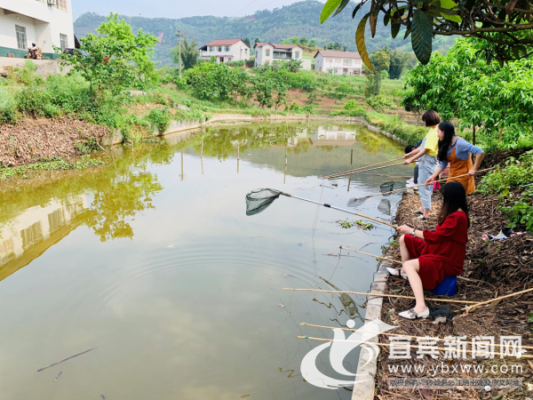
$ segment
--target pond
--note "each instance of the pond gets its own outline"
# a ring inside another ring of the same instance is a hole
[[[143,399],[350,399],[350,389],[326,390],[305,383],[299,370],[304,355],[321,343],[294,338],[299,334],[332,339],[332,330],[300,326],[302,322],[339,328],[352,318],[359,327],[364,320],[364,298],[344,294],[283,291],[290,287],[367,292],[377,267],[376,259],[352,253],[338,258],[340,244],[380,255],[394,231],[377,223],[370,231],[355,227],[343,229],[337,221],[361,218],[283,196],[260,214],[246,217],[245,195],[253,189],[267,187],[345,208],[350,198],[379,193],[379,185],[392,178],[369,173],[334,180],[322,180],[323,176],[349,169],[353,158],[353,168],[401,157],[403,147],[360,126],[322,126],[301,124],[221,127],[165,137],[162,142],[120,147],[102,156],[107,165],[98,169],[47,174],[28,180],[4,182],[0,198],[0,364],[1,400]],[[400,196],[370,198],[356,211],[390,222]],[[382,175],[411,175],[413,168],[401,166],[374,171]],[[335,378],[326,354],[320,356],[316,367]],[[348,371],[356,371],[358,347],[343,362]],[[86,353],[39,372],[44,367],[91,349]]]

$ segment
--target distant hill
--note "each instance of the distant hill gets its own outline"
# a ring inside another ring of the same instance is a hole
[[[136,31],[141,28],[159,38],[160,42],[156,49],[154,59],[161,65],[173,64],[169,50],[177,44],[176,34],[178,30],[187,32],[188,39],[197,41],[199,46],[218,38],[249,38],[253,46],[256,37],[262,41],[277,42],[296,36],[314,40],[321,47],[327,43],[338,42],[352,51],[356,50],[354,37],[357,24],[365,12],[364,7],[355,20],[351,19],[351,11],[355,3],[339,15],[320,25],[319,17],[324,4],[314,0],[306,0],[276,9],[258,11],[253,15],[238,18],[205,16],[176,19],[135,17],[122,16]],[[367,45],[370,52],[387,45],[392,48],[400,48],[411,50],[410,39],[404,40],[401,34],[394,40],[390,35],[390,26],[385,27],[379,24],[376,35],[373,39],[367,31]],[[75,32],[78,37],[82,37],[89,33],[94,33],[97,28],[106,18],[94,13],[84,13],[74,23]],[[433,49],[446,50],[452,45],[453,39],[439,38]]]

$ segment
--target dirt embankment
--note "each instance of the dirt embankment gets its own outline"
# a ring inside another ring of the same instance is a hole
[[[56,157],[67,158],[81,155],[86,147],[100,142],[111,133],[108,128],[73,119],[63,119],[59,120],[49,119],[27,119],[16,125],[0,124],[0,160],[1,166],[18,166]]]
[[[533,360],[511,358],[504,361],[497,356],[493,359],[472,359],[469,355],[466,359],[456,358],[449,360],[443,359],[443,353],[435,360],[429,357],[407,360],[408,365],[422,364],[426,366],[424,372],[390,373],[395,365],[401,365],[403,360],[390,359],[389,349],[385,347],[378,365],[377,378],[378,389],[375,398],[380,400],[407,399],[528,399],[527,384],[533,383]],[[515,236],[505,240],[491,242],[482,240],[482,234],[498,235],[501,229],[509,224],[498,209],[496,196],[484,196],[477,193],[468,198],[471,223],[463,276],[469,280],[458,280],[459,292],[453,299],[480,302],[517,292],[532,287],[533,273],[533,239],[531,235]],[[462,304],[448,304],[456,317],[443,324],[428,320],[409,321],[398,317],[398,312],[410,309],[415,304],[411,299],[385,298],[382,311],[382,320],[398,327],[393,333],[412,336],[426,336],[443,338],[447,336],[465,336],[470,344],[475,336],[494,336],[496,345],[500,343],[500,336],[522,336],[522,346],[533,345],[533,335],[528,320],[533,304],[533,291],[488,306],[477,308],[474,312],[466,313]],[[432,378],[430,369],[443,362],[460,370],[462,365],[483,365],[487,372],[492,365],[519,364],[524,368],[517,374],[493,373],[462,373],[445,375],[439,374],[433,378],[523,378],[525,388],[516,390],[498,389],[489,391],[460,388],[453,390],[397,390],[388,386],[389,378]],[[406,224],[421,229],[434,229],[438,212],[442,204],[441,194],[436,193],[434,197],[434,208],[427,222],[417,221],[411,211],[419,207],[419,197],[414,194],[405,194],[398,208],[396,219],[398,225]],[[408,281],[399,278],[389,277],[386,293],[414,296]],[[492,165],[503,162],[508,156],[518,156],[521,151],[488,155],[487,159]],[[400,260],[399,248],[395,246],[389,252],[396,260]],[[386,344],[390,340],[384,335],[380,340]],[[428,302],[431,306],[440,303]],[[443,341],[438,345],[443,348]]]

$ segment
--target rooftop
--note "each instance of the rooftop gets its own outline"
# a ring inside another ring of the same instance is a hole
[[[315,57],[315,59],[318,54],[320,54],[324,57],[329,57],[346,58],[357,59],[361,59],[360,53],[356,52],[350,52],[336,51],[324,50],[320,50],[316,53]]]
[[[216,39],[211,42],[201,47],[200,50],[206,49],[207,47],[224,46],[230,46],[235,44],[241,41],[247,46],[250,47],[248,44],[241,39]]]

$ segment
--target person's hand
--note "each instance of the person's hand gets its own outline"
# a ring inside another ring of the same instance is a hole
[[[436,181],[436,177],[432,177],[428,178],[425,184],[428,185],[429,185],[435,182]]]
[[[403,225],[397,228],[397,230],[402,234],[411,234],[413,232],[413,228],[408,226],[409,225]]]
[[[468,175],[470,176],[474,176],[476,174],[477,170],[478,169],[473,168],[469,170]]]
[[[404,164],[402,165],[407,165],[411,163],[412,161],[409,159],[408,159],[402,163]]]

